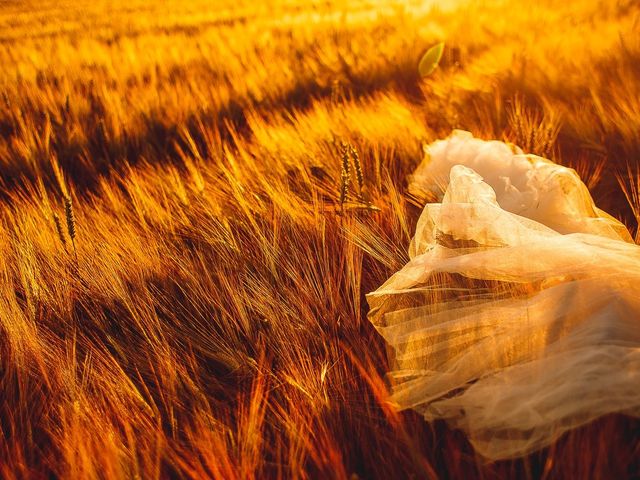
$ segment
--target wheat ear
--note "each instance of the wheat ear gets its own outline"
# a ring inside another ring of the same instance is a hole
[[[67,250],[67,242],[60,217],[57,213],[53,213],[53,218],[57,233],[60,240],[66,252]]]
[[[344,203],[348,196],[351,176],[350,169],[349,152],[349,148],[347,142],[342,142],[341,147],[341,178],[340,191],[339,202],[342,211]]]
[[[70,238],[76,259],[77,261],[77,252],[75,244],[76,230],[76,222],[74,213],[72,203],[71,197],[67,196],[65,198],[65,212],[67,227],[67,231]]]
[[[358,198],[361,202],[363,200],[362,193],[364,186],[364,181],[361,163],[358,152],[352,144],[349,144],[349,150],[354,167],[356,179],[358,190]]]

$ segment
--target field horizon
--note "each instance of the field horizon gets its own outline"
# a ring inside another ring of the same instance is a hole
[[[640,474],[640,421],[620,414],[607,416],[559,437],[553,445],[525,458],[490,463],[476,454],[462,432],[389,403],[387,346],[369,321],[366,297],[407,262],[409,245],[425,201],[408,192],[408,178],[423,159],[425,146],[461,128],[480,138],[504,141],[578,171],[598,206],[624,223],[637,244],[640,239],[640,7],[635,0],[551,1],[462,0],[454,2],[382,0],[312,1],[185,0],[112,2],[79,0],[7,1],[0,1],[0,212],[0,477],[5,478],[346,478],[637,478]],[[437,70],[422,78],[417,67],[425,51],[441,41],[446,45]],[[344,165],[348,151],[356,163]]]

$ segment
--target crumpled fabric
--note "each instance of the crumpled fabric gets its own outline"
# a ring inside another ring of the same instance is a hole
[[[455,131],[450,137],[427,146],[425,158],[412,177],[409,190],[416,196],[437,198],[439,202],[425,204],[409,249],[410,261],[368,297],[370,320],[389,345],[391,399],[400,409],[415,409],[429,421],[442,419],[465,432],[476,451],[490,461],[520,457],[553,443],[561,434],[612,412],[640,416],[640,247],[633,243],[625,226],[595,206],[590,193],[575,171],[501,142],[476,139],[468,132]]]

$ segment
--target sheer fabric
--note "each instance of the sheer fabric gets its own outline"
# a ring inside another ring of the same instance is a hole
[[[390,346],[392,399],[401,409],[412,408],[429,420],[445,419],[453,426],[465,430],[476,451],[491,460],[519,457],[546,446],[564,432],[614,411],[640,417],[640,250],[621,223],[597,208],[576,172],[500,142],[488,142],[473,138],[470,133],[456,131],[447,139],[429,145],[426,157],[413,176],[410,188],[415,195],[436,196],[441,202],[426,204],[410,246],[410,262],[369,296],[370,319]]]

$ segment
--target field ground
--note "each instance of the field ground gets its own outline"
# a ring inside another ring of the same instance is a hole
[[[403,264],[421,203],[406,193],[407,177],[422,159],[422,145],[462,127],[478,136],[507,140],[578,170],[601,208],[623,220],[635,236],[640,215],[638,163],[640,156],[640,7],[635,0],[418,2],[402,1],[169,0],[165,1],[4,1],[0,1],[0,294],[0,475],[4,478],[506,478],[625,478],[640,473],[640,424],[635,420],[613,415],[563,437],[553,447],[523,460],[488,464],[476,456],[461,434],[391,407],[387,400],[385,346],[367,320],[366,295]],[[341,142],[349,142],[358,153],[363,171],[363,198],[341,198]],[[441,65],[432,76],[420,80],[416,66],[423,51],[441,40],[447,44]]]

